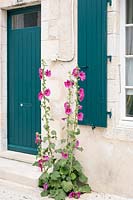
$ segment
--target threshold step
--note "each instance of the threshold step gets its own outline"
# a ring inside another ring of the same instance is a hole
[[[18,161],[8,159],[4,158],[0,158],[0,179],[11,181],[16,183],[21,184],[26,186],[37,187],[38,183],[38,179],[41,174],[41,173],[38,167],[35,167],[30,164]]]

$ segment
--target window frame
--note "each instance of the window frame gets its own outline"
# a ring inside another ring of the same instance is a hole
[[[120,5],[120,54],[121,72],[121,102],[120,106],[121,114],[121,121],[123,121],[125,125],[133,126],[133,117],[130,117],[126,116],[126,89],[133,89],[133,86],[126,86],[126,58],[133,58],[133,55],[126,55],[126,27],[133,27],[133,24],[126,24],[126,0],[121,0]]]

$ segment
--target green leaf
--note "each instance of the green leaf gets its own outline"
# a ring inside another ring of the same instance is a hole
[[[62,167],[60,169],[60,174],[63,175],[64,174],[65,175],[69,174],[69,168],[66,166]]]
[[[43,137],[43,142],[46,142],[48,139],[48,137]]]
[[[66,194],[62,189],[58,189],[57,193],[58,192],[59,193],[55,196],[55,200],[65,200]]]
[[[61,142],[62,144],[66,142],[66,139],[62,139]]]
[[[67,132],[69,136],[74,137],[75,136],[75,132],[73,131],[68,130]]]
[[[62,151],[62,149],[58,149],[57,148],[56,153],[61,153]]]
[[[68,123],[72,125],[74,124],[74,120],[68,120]]]
[[[52,142],[49,146],[49,148],[54,149],[55,149],[55,144],[53,143]]]
[[[81,134],[80,133],[80,129],[76,129],[78,130],[74,133],[77,135]]]
[[[88,179],[82,172],[79,176],[79,181],[82,183],[87,183]]]
[[[50,180],[49,185],[53,188],[57,188],[55,189],[60,188],[61,184],[61,181],[59,180]]]
[[[36,161],[31,165],[36,166],[38,166],[38,162]]]
[[[77,149],[82,152],[83,150],[83,148],[82,147],[78,147]]]
[[[71,173],[70,178],[71,176],[71,180],[75,180],[77,176],[76,175],[75,173]]]
[[[58,180],[60,177],[60,173],[57,171],[53,171],[55,172],[51,173],[51,180]]]
[[[81,173],[82,169],[82,167],[80,163],[78,163],[80,162],[76,160],[75,162],[74,160],[73,167],[77,172]]]
[[[87,183],[86,185],[79,187],[79,192],[84,193],[90,193],[91,191],[91,189],[89,185]]]
[[[42,191],[41,193],[41,197],[44,197],[48,196],[48,191]]]
[[[63,190],[67,193],[69,192],[73,189],[73,185],[71,181],[67,182],[68,181],[63,181],[61,185],[62,185]]]
[[[56,189],[52,189],[51,188],[49,197],[54,198],[58,195],[58,190]]]
[[[45,99],[49,102],[50,101],[46,96]]]
[[[39,187],[42,187],[45,182],[48,182],[49,178],[49,174],[45,172],[46,173],[42,173],[42,174],[39,178]]]
[[[55,130],[52,130],[51,133],[52,135],[56,135],[57,134]]]
[[[59,170],[60,168],[65,166],[67,162],[67,160],[63,159],[61,159],[57,161],[54,167],[54,169]]]

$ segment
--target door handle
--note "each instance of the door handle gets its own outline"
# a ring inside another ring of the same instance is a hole
[[[32,107],[32,103],[20,103],[20,107]]]

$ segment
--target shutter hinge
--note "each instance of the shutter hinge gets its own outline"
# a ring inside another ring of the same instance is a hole
[[[112,62],[112,56],[110,55],[108,57],[107,55],[107,59],[110,61],[108,62]]]
[[[108,2],[111,7],[112,5],[112,0],[107,0],[107,4]]]
[[[93,126],[92,124],[92,129],[93,131],[96,127],[97,126]]]
[[[110,112],[107,112],[107,117],[108,115],[111,120],[112,116],[112,111],[108,111]]]

